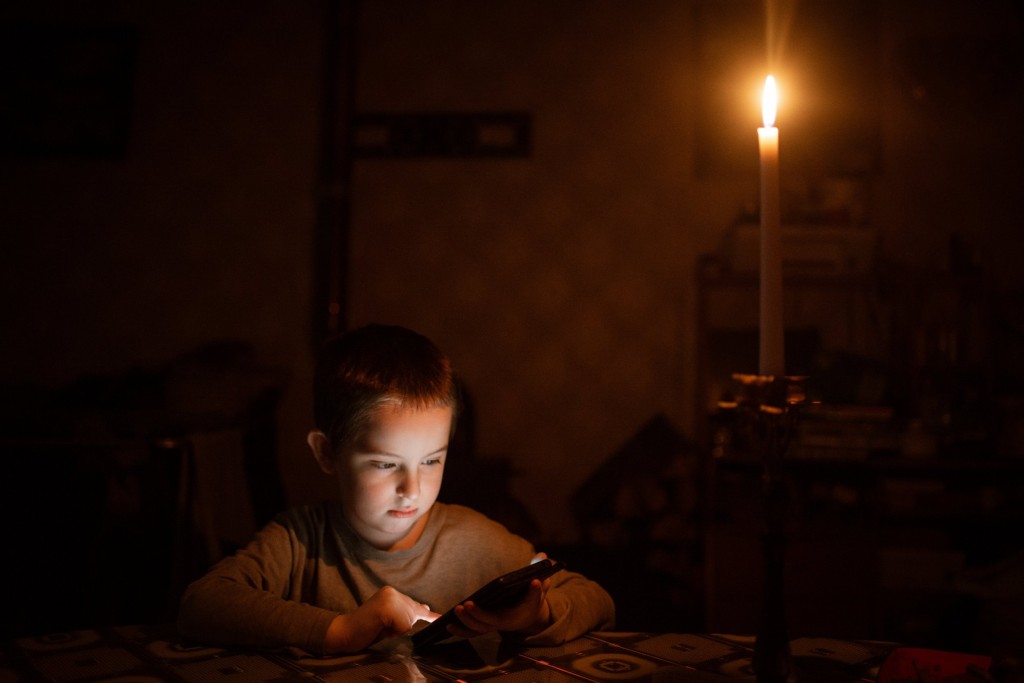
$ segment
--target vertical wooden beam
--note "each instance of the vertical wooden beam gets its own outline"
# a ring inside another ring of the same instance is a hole
[[[352,156],[351,129],[354,118],[357,73],[359,0],[326,0],[324,48],[322,79],[320,136],[316,185],[316,218],[313,260],[313,290],[312,342],[316,348],[327,338],[346,329],[349,322],[348,298],[349,293]]]

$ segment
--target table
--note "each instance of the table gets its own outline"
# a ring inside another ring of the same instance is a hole
[[[481,639],[472,645],[466,641],[437,648],[428,655],[409,655],[408,638],[393,639],[364,653],[333,657],[314,657],[302,652],[280,651],[270,652],[200,646],[179,640],[172,625],[101,628],[17,639],[0,644],[0,681],[27,681],[147,683],[170,681],[197,683],[256,681],[358,681],[370,683],[473,683],[484,681],[507,683],[598,683],[628,681],[636,683],[731,682],[755,680],[749,664],[755,639],[746,636],[700,634],[597,632],[558,646],[501,651],[509,645]],[[873,681],[894,644],[821,638],[799,638],[790,642],[794,666],[803,681],[830,682]]]

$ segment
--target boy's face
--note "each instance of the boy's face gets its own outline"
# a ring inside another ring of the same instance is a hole
[[[452,421],[452,409],[448,407],[423,409],[386,405],[375,411],[360,439],[339,454],[337,469],[342,505],[347,521],[360,536],[377,548],[388,550],[411,547],[418,539],[427,521],[427,514],[435,501],[441,486]]]

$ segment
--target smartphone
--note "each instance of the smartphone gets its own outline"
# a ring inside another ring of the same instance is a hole
[[[564,568],[563,563],[550,559],[544,559],[503,575],[492,580],[469,596],[461,600],[458,605],[470,600],[486,610],[495,610],[507,608],[516,604],[524,598],[533,579],[543,580]],[[442,640],[453,637],[447,630],[447,625],[458,622],[454,607],[410,637],[415,650],[422,650]]]

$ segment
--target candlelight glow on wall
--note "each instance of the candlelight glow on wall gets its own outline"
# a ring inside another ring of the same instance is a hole
[[[780,204],[779,177],[779,142],[778,129],[774,126],[777,112],[778,92],[774,77],[770,75],[766,78],[762,99],[762,113],[764,126],[758,129],[761,179],[760,198],[760,218],[761,222],[759,362],[759,374],[778,377],[784,376],[784,340]]]

